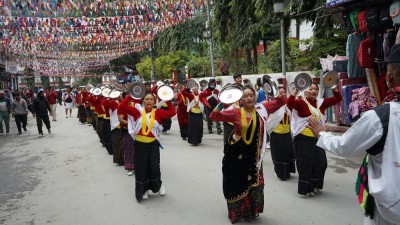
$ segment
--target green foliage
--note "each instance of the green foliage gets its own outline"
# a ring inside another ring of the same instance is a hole
[[[41,82],[42,86],[46,89],[49,89],[50,88],[50,84],[49,77],[47,76],[41,76]]]
[[[146,80],[151,80],[151,58],[149,56],[145,56],[147,57],[142,58],[141,62],[137,64],[136,63],[136,67],[140,75]]]
[[[171,79],[173,70],[183,68],[190,59],[190,54],[184,51],[179,51],[161,56],[155,59],[155,79]],[[146,80],[151,80],[151,58],[147,56],[148,57],[144,57],[140,63],[136,64],[136,67],[140,75]]]
[[[61,77],[57,78],[59,79],[58,83],[60,84],[58,84],[59,88],[65,88],[65,84],[63,80],[62,81]]]
[[[303,70],[315,71],[315,74],[319,74],[318,72],[321,68],[319,58],[326,57],[327,54],[334,55],[345,55],[346,36],[339,33],[333,37],[327,38],[314,38],[306,40],[299,41],[290,39],[287,42],[288,47],[286,53],[286,61],[287,71],[298,71]],[[263,63],[263,67],[271,69],[274,72],[281,72],[281,56],[280,41],[275,41],[269,48],[269,52],[267,56],[267,61]]]
[[[196,57],[192,57],[192,59],[188,62],[188,66],[190,73],[191,77],[201,77],[210,76],[211,74],[211,70],[210,61],[208,57],[203,57],[200,56]]]

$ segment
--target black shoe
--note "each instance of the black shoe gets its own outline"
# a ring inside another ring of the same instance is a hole
[[[23,127],[23,129],[26,133],[27,130],[26,127]]]
[[[211,130],[208,131],[209,134],[213,134],[213,131]]]
[[[17,136],[18,135],[21,135],[22,133],[23,132],[18,132]]]
[[[217,132],[217,134],[222,134],[223,133],[222,129],[219,129]]]

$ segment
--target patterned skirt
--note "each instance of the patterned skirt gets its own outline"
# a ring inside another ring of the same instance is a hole
[[[80,122],[82,123],[86,123],[87,116],[86,115],[86,110],[84,106],[82,104],[80,107],[79,105],[78,112],[77,118],[78,117]]]
[[[112,139],[113,157],[113,162],[119,165],[124,165],[124,153],[122,143],[122,129],[118,128],[116,128],[111,132],[112,134]]]
[[[124,130],[123,128],[122,137],[123,146],[124,156],[124,165],[126,170],[134,170],[134,156],[135,150],[134,145],[134,141],[132,137],[125,128]]]

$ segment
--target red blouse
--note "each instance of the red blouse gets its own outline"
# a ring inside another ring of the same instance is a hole
[[[202,99],[202,103],[208,108],[211,108],[211,106],[208,101],[207,98],[208,97],[213,94],[217,95],[218,97],[219,91],[220,90],[215,89],[212,91],[208,88],[206,88],[206,89],[202,91],[200,95],[200,99]],[[217,100],[219,104],[219,100],[217,98]]]
[[[226,122],[230,122],[233,123],[236,135],[241,136],[242,127],[241,120],[241,109],[239,108],[235,108],[233,109],[224,111],[216,112],[212,112],[210,116],[210,119],[218,121]],[[268,102],[264,102],[262,103],[267,110],[268,114],[272,114],[285,104],[283,96],[279,98],[276,98],[272,101]]]
[[[298,111],[298,115],[301,117],[307,117],[311,116],[311,113],[306,102],[302,99],[296,99],[295,96],[290,95],[290,96],[287,101],[287,105],[289,109],[290,110],[294,109]],[[324,100],[322,104],[319,108],[322,114],[324,114],[325,110],[330,107],[340,102],[342,99],[340,92],[333,92],[334,96],[329,98],[324,98]],[[315,100],[311,100],[307,98],[307,100],[313,107],[317,108],[317,101]]]
[[[111,100],[106,98],[107,99],[102,100],[101,104],[103,111],[105,111],[106,116],[104,117],[107,117],[109,120],[110,115],[109,111],[110,107],[110,104]]]

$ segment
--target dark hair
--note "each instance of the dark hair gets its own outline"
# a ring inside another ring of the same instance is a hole
[[[318,91],[319,91],[319,87],[317,83],[313,82],[312,82],[310,86],[310,88],[312,84],[316,85]]]
[[[242,90],[245,91],[246,89],[250,89],[254,94],[256,94],[254,89],[252,85],[248,84],[244,84],[246,85],[243,85]]]
[[[242,75],[242,73],[240,72],[235,72],[233,76],[234,79],[238,77],[241,77]]]
[[[18,92],[14,93],[15,98],[16,97],[21,95],[19,94],[21,93]]]
[[[262,86],[262,78],[257,78],[256,84],[260,87]]]
[[[279,85],[278,90],[282,89],[286,91],[286,88],[282,86],[280,86]]]
[[[152,95],[154,99],[155,103],[157,100],[157,99],[155,95],[151,92],[146,92],[146,93],[142,99],[143,102],[145,98],[147,95]]]

